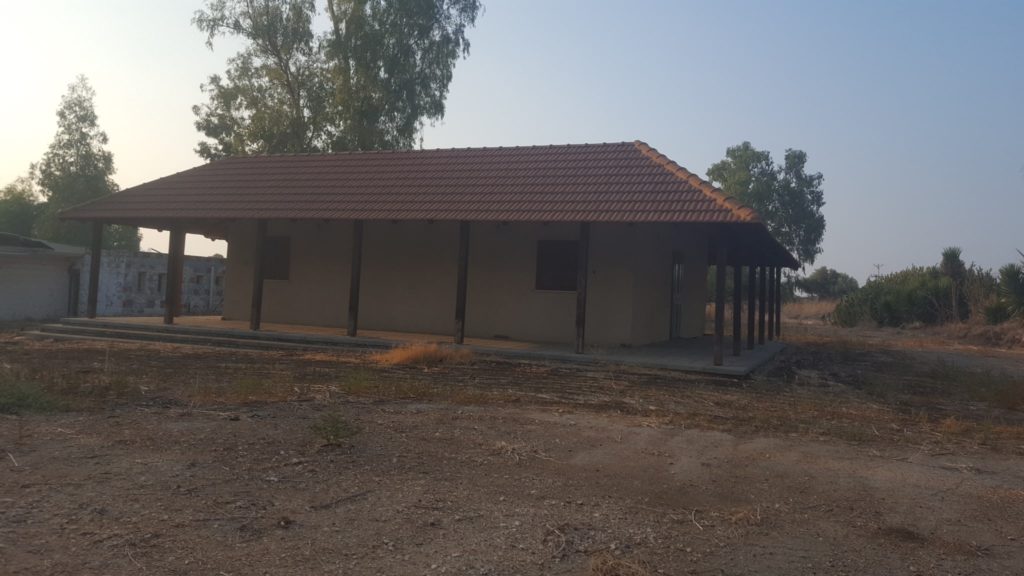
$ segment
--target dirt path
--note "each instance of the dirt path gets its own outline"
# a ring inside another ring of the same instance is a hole
[[[357,574],[581,574],[594,556],[604,552],[664,573],[791,574],[936,573],[1019,574],[1024,568],[1020,520],[1024,515],[1024,462],[993,456],[925,455],[906,450],[874,450],[830,443],[757,438],[742,439],[723,433],[648,427],[640,417],[394,403],[345,403],[340,409],[362,430],[344,447],[321,447],[308,426],[323,408],[307,402],[219,411],[137,410],[2,420],[0,433],[10,457],[2,469],[0,548],[11,574],[201,573],[250,574],[352,573]]]
[[[0,339],[0,387],[31,383],[35,392],[67,403],[55,412],[0,416],[0,572],[16,574],[592,574],[1024,574],[1024,426],[1021,410],[976,394],[972,371],[944,381],[931,362],[909,353],[841,343],[799,342],[772,368],[747,381],[479,359],[461,366],[379,368],[364,356],[224,351],[171,346],[39,342],[9,336]],[[358,432],[338,445],[327,445],[313,426],[337,421],[353,424]]]

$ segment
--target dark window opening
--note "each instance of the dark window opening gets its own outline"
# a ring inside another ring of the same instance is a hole
[[[165,292],[166,278],[166,273],[158,273],[158,282],[157,290],[162,296]]]
[[[263,260],[263,276],[265,280],[289,280],[290,264],[290,238],[283,236],[267,236],[265,242]]]
[[[146,271],[140,271],[137,275],[137,291],[144,291],[146,284]]]
[[[577,287],[578,255],[578,241],[546,240],[538,242],[536,266],[536,282],[535,286],[537,290],[560,291],[575,291]]]
[[[194,284],[198,284],[200,285],[204,283],[205,277],[202,275],[195,275],[194,278]]]
[[[216,275],[214,281],[216,286],[218,287],[222,285],[223,281],[223,276],[219,275]]]

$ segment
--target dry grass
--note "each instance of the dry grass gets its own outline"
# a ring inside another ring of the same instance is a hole
[[[589,573],[592,576],[647,576],[651,573],[649,567],[643,562],[631,561],[616,557],[612,554],[606,551],[601,551],[590,558]]]
[[[784,320],[799,321],[824,321],[834,310],[838,302],[833,300],[803,299],[794,302],[784,303],[782,307],[782,315]]]
[[[431,344],[418,344],[396,347],[386,351],[371,355],[371,359],[374,363],[387,366],[405,365],[420,366],[435,366],[445,364],[463,364],[469,362],[473,356],[473,352],[467,349],[430,343]]]

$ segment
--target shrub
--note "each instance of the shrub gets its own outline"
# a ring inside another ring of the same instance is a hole
[[[1010,316],[1015,317],[1024,317],[1024,262],[1004,265],[999,271],[999,285],[998,290],[1000,302],[1005,305]]]
[[[20,414],[34,412],[52,412],[62,409],[62,403],[38,385],[26,383],[0,381],[0,414]]]
[[[342,415],[336,412],[331,412],[322,415],[311,425],[311,429],[317,437],[321,439],[326,445],[337,445],[342,443],[346,439],[355,435],[359,430]]]
[[[858,291],[842,299],[833,314],[834,321],[841,326],[854,326],[864,321],[872,321],[880,326],[898,327],[913,324],[936,324],[953,315],[949,312],[952,280],[934,268],[913,267],[898,272],[879,277],[869,282]]]
[[[986,323],[990,325],[997,325],[1008,321],[1012,316],[1009,308],[1004,301],[995,301],[985,306],[983,310]]]

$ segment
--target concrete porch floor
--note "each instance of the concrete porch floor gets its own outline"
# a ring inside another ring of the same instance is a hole
[[[588,347],[586,355],[575,354],[571,344],[539,343],[497,339],[465,338],[465,346],[482,354],[525,359],[541,359],[577,363],[605,363],[735,376],[745,376],[774,358],[785,346],[776,340],[756,346],[754,350],[743,349],[740,356],[731,356],[731,337],[727,336],[723,366],[714,366],[712,361],[713,345],[711,335],[705,337],[665,342],[630,348]],[[386,348],[417,343],[452,344],[452,335],[443,335],[372,330],[360,330],[357,337],[349,338],[344,327],[324,327],[263,322],[259,332],[261,339],[272,340],[278,335],[282,341],[328,343],[333,345]],[[228,337],[252,333],[245,321],[224,320],[215,316],[183,316],[175,319],[173,327],[164,325],[161,317],[106,317],[93,320],[73,319],[76,324],[90,323],[165,330],[201,330],[212,335]]]

